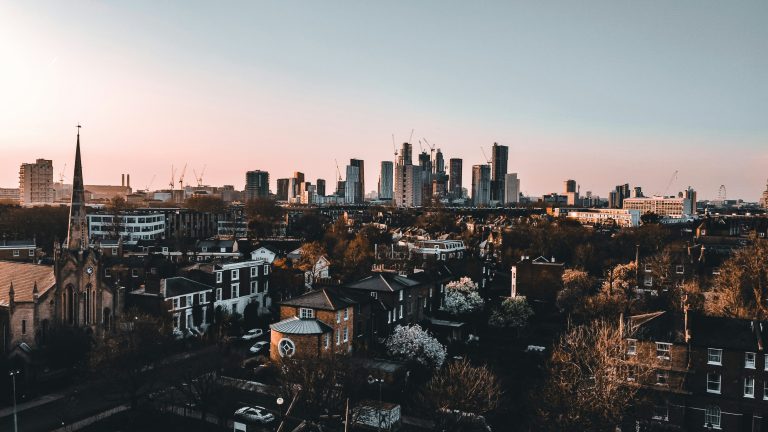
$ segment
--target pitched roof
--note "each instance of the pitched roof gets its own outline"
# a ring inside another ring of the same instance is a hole
[[[320,289],[311,291],[300,296],[281,302],[282,305],[294,306],[327,310],[339,310],[359,302],[339,290],[328,287]]]
[[[170,278],[166,278],[161,282],[165,284],[165,297],[171,297],[209,290],[213,290],[213,287],[184,277],[174,277]]]
[[[353,289],[358,289],[368,291],[395,292],[407,288],[419,285],[421,282],[392,273],[377,273],[373,275],[352,283],[346,284],[345,287]]]
[[[329,326],[316,319],[303,319],[296,317],[291,317],[274,324],[270,324],[270,328],[275,331],[285,334],[302,335],[321,334],[331,332],[333,329]]]
[[[689,320],[691,339],[693,345],[717,348],[751,351],[755,352],[764,349],[768,343],[768,322],[753,321],[745,319],[706,316],[697,314],[691,314]]]
[[[10,298],[9,293],[11,285],[13,285],[15,302],[29,302],[33,301],[33,291],[36,282],[38,292],[41,296],[50,289],[54,287],[56,283],[53,266],[3,261],[0,261],[0,305],[5,306],[9,305]]]

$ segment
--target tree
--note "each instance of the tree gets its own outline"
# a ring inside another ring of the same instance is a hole
[[[268,198],[257,198],[248,201],[246,204],[246,212],[249,221],[248,224],[249,234],[257,238],[269,236],[272,234],[272,225],[282,217],[283,213],[283,209],[279,206],[275,200]]]
[[[323,269],[317,265],[321,257],[327,257],[327,252],[322,244],[318,242],[311,242],[309,243],[304,243],[301,247],[301,256],[297,261],[295,267],[305,273],[310,275],[310,285],[314,283],[320,276]]]
[[[220,214],[224,212],[226,208],[226,204],[220,197],[201,195],[193,196],[185,200],[184,207],[201,212]]]
[[[450,282],[445,286],[445,292],[443,305],[443,309],[448,312],[455,315],[471,313],[482,309],[484,302],[478,291],[478,284],[473,281],[468,277],[463,277],[459,280]]]
[[[487,366],[472,366],[467,359],[461,361],[453,362],[432,377],[424,389],[423,397],[426,407],[434,416],[438,424],[439,430],[446,431],[462,431],[470,429],[480,416],[496,408],[502,393],[501,386],[497,377]]]
[[[594,278],[589,275],[586,271],[575,269],[566,269],[563,273],[562,278],[563,288],[558,294],[556,302],[558,309],[562,312],[573,312],[576,308],[583,300],[587,296],[592,292],[596,282]]]
[[[403,326],[398,325],[387,340],[385,344],[388,354],[395,359],[406,361],[413,361],[424,366],[439,369],[445,360],[447,353],[445,347],[426,331],[416,324],[415,325]]]
[[[738,318],[763,320],[768,319],[768,264],[768,240],[753,237],[750,245],[735,252],[720,268],[720,272],[714,279],[712,292],[705,305],[707,312],[715,315]]]
[[[120,399],[129,401],[132,408],[137,408],[141,394],[146,394],[145,388],[157,383],[159,375],[158,368],[161,360],[166,354],[172,340],[170,323],[165,319],[149,315],[130,309],[117,324],[115,332],[105,337],[92,351],[91,362],[93,371],[102,375],[105,380],[107,392],[117,392]]]
[[[597,320],[588,324],[571,327],[559,340],[554,347],[548,364],[549,378],[541,393],[535,396],[541,401],[539,413],[540,430],[563,431],[580,430],[613,432],[620,423],[626,410],[638,395],[639,386],[628,384],[632,378],[637,382],[644,382],[653,369],[653,362],[631,362],[626,359],[625,338],[630,337],[636,332],[631,328],[624,330],[604,320]]]
[[[535,313],[524,297],[512,297],[504,300],[501,305],[492,312],[489,319],[489,325],[496,327],[500,327],[520,329],[526,326],[529,320]]]

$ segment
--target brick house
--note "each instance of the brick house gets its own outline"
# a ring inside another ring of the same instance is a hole
[[[550,304],[554,304],[557,298],[559,291],[562,290],[562,277],[564,270],[564,264],[556,262],[554,258],[548,259],[542,256],[534,259],[524,256],[515,265],[511,266],[511,293],[509,297],[524,296],[531,301],[538,301]]]
[[[0,260],[16,261],[35,262],[38,254],[38,249],[34,240],[6,240],[4,239],[0,241]]]

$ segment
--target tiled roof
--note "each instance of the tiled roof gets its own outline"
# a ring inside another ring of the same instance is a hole
[[[378,273],[355,282],[345,285],[348,288],[370,291],[375,291],[392,292],[419,285],[419,282],[405,277],[390,273]]]
[[[270,325],[270,328],[275,331],[285,334],[302,335],[321,334],[331,332],[332,328],[316,319],[303,319],[296,317],[291,317],[274,324]]]
[[[324,288],[315,290],[294,298],[280,302],[284,305],[303,307],[316,309],[333,310],[339,310],[357,303],[357,301],[343,292],[332,288]]]
[[[0,305],[7,306],[10,300],[9,293],[11,284],[13,284],[15,302],[24,302],[33,301],[33,291],[35,283],[37,284],[38,293],[42,295],[50,289],[55,286],[56,282],[53,267],[51,266],[23,263],[0,261]]]

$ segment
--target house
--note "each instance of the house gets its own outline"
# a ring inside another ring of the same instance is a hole
[[[243,314],[246,306],[250,303],[257,304],[259,314],[266,314],[270,305],[269,290],[269,283],[270,265],[264,261],[258,260],[248,260],[200,267],[215,276],[215,307],[220,307],[230,313]]]
[[[195,255],[194,259],[197,261],[208,261],[215,258],[224,259],[239,259],[241,256],[239,250],[237,241],[233,240],[201,240],[196,243],[194,255]]]
[[[56,280],[53,267],[49,266],[18,262],[0,261],[0,331],[3,337],[2,349],[5,354],[23,342],[33,348],[45,341],[52,326],[58,323],[55,319],[54,300],[56,289]]]
[[[38,249],[34,240],[4,240],[0,240],[0,260],[17,261],[35,262],[38,253]]]
[[[268,245],[263,245],[251,252],[251,260],[262,260],[270,264],[272,264],[277,257],[278,251],[274,248]]]
[[[162,278],[158,284],[149,284],[137,290],[130,292],[130,304],[155,315],[160,315],[166,313],[171,317],[174,333],[180,335],[198,331],[202,332],[212,322],[213,316],[213,293],[214,287],[183,277]]]
[[[564,264],[556,262],[554,257],[548,259],[542,256],[532,259],[527,256],[523,256],[520,261],[511,267],[511,297],[524,296],[531,301],[536,301],[554,304],[557,298],[558,293],[562,288],[562,277],[564,270]]]

